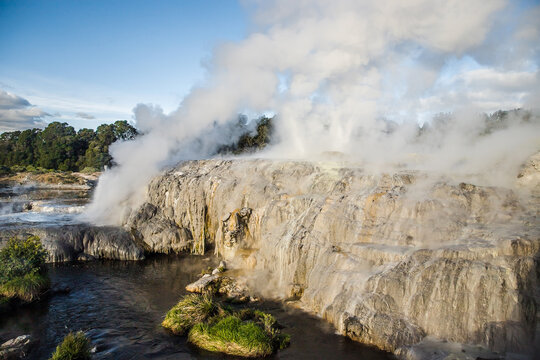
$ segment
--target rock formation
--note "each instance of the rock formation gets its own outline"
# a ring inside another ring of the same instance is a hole
[[[107,226],[94,226],[83,224],[69,225],[38,227],[21,227],[5,228],[0,231],[0,247],[1,249],[10,237],[20,237],[24,238],[30,235],[38,235],[44,247],[49,253],[47,262],[59,262],[79,260],[107,259],[130,260],[139,260],[144,258],[144,249],[134,241],[132,236],[121,227]]]
[[[146,203],[131,214],[125,226],[149,250],[161,252],[185,250],[200,254],[211,248],[233,268],[252,271],[251,286],[264,295],[299,298],[302,307],[332,322],[340,332],[352,338],[404,356],[428,339],[479,345],[500,353],[530,353],[535,343],[539,343],[537,324],[540,233],[538,218],[540,199],[538,156],[532,158],[517,180],[517,190],[435,180],[422,173],[368,174],[353,165],[323,162],[253,160],[210,160],[185,162],[157,177],[149,185]]]

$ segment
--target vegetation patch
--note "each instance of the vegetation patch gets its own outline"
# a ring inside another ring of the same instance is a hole
[[[270,314],[248,308],[235,311],[230,307],[226,306],[215,300],[209,295],[190,294],[186,296],[168,312],[162,325],[177,335],[182,335],[188,333],[188,340],[197,346],[209,351],[225,353],[231,355],[247,357],[257,357],[266,356],[289,345],[290,339],[289,335],[282,334],[274,317]]]
[[[80,332],[74,333],[70,332],[56,348],[55,352],[51,356],[50,360],[83,360],[90,359],[90,341],[81,330]]]
[[[175,305],[172,309],[168,311],[162,324],[162,326],[168,329],[177,335],[183,335],[196,324],[204,322],[224,311],[210,296],[206,295],[191,294],[186,296]]]
[[[1,301],[6,302],[10,299],[16,298],[28,302],[36,299],[50,286],[50,282],[44,268],[47,253],[37,236],[31,236],[24,240],[20,240],[13,238],[8,241],[7,246],[0,250],[0,295],[8,299]]]
[[[45,275],[38,273],[30,273],[20,277],[16,277],[0,285],[0,293],[7,298],[16,298],[28,302],[38,299],[45,289],[49,288],[50,284],[49,278]]]
[[[215,352],[222,352],[232,355],[248,357],[257,357],[266,356],[273,353],[272,340],[264,330],[254,322],[248,321],[243,321],[239,318],[235,316],[227,316],[211,326],[210,324],[200,323],[194,326],[189,333],[189,341],[203,349]]]
[[[113,124],[102,124],[95,131],[91,129],[81,129],[77,131],[66,123],[52,122],[44,129],[29,129],[22,131],[3,132],[0,136],[0,174],[6,175],[15,172],[45,173],[49,170],[72,171],[80,171],[87,168],[100,170],[115,164],[109,152],[109,146],[114,142],[134,139],[138,134],[137,130],[125,120],[118,121]]]

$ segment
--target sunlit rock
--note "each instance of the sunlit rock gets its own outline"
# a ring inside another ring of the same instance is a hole
[[[442,341],[475,345],[500,353],[530,353],[539,339],[536,329],[539,299],[538,271],[540,240],[538,214],[540,199],[534,194],[537,187],[534,158],[517,180],[516,189],[490,187],[433,177],[422,173],[366,174],[358,165],[333,162],[313,162],[242,159],[236,160],[210,160],[186,162],[154,179],[148,186],[147,204],[133,213],[125,227],[141,234],[145,243],[161,241],[153,247],[167,253],[183,237],[175,235],[182,230],[191,253],[201,253],[210,248],[227,262],[229,268],[242,269],[250,287],[262,295],[299,299],[302,307],[332,322],[341,333],[357,340],[401,354],[413,354],[405,350],[418,343],[427,335]],[[146,224],[159,224],[158,235],[150,234]]]

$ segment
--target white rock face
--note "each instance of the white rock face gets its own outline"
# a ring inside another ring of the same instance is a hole
[[[537,309],[540,302],[538,278],[540,239],[538,178],[534,158],[519,178],[521,193],[507,189],[432,181],[422,174],[404,173],[376,175],[365,174],[361,169],[341,164],[261,160],[213,160],[186,162],[156,178],[149,184],[147,203],[132,214],[126,226],[152,249],[165,252],[188,248],[194,253],[202,253],[211,245],[216,253],[225,260],[230,268],[249,270],[254,274],[251,285],[264,295],[300,298],[303,307],[333,323],[341,333],[359,341],[401,354],[411,353],[408,349],[426,336],[458,343],[476,344],[501,353],[530,353],[538,342]]]

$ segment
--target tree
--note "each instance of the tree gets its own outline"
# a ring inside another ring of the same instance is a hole
[[[37,152],[39,156],[38,165],[47,169],[57,169],[63,171],[76,170],[76,133],[73,127],[66,123],[52,122],[41,132],[37,142]]]

